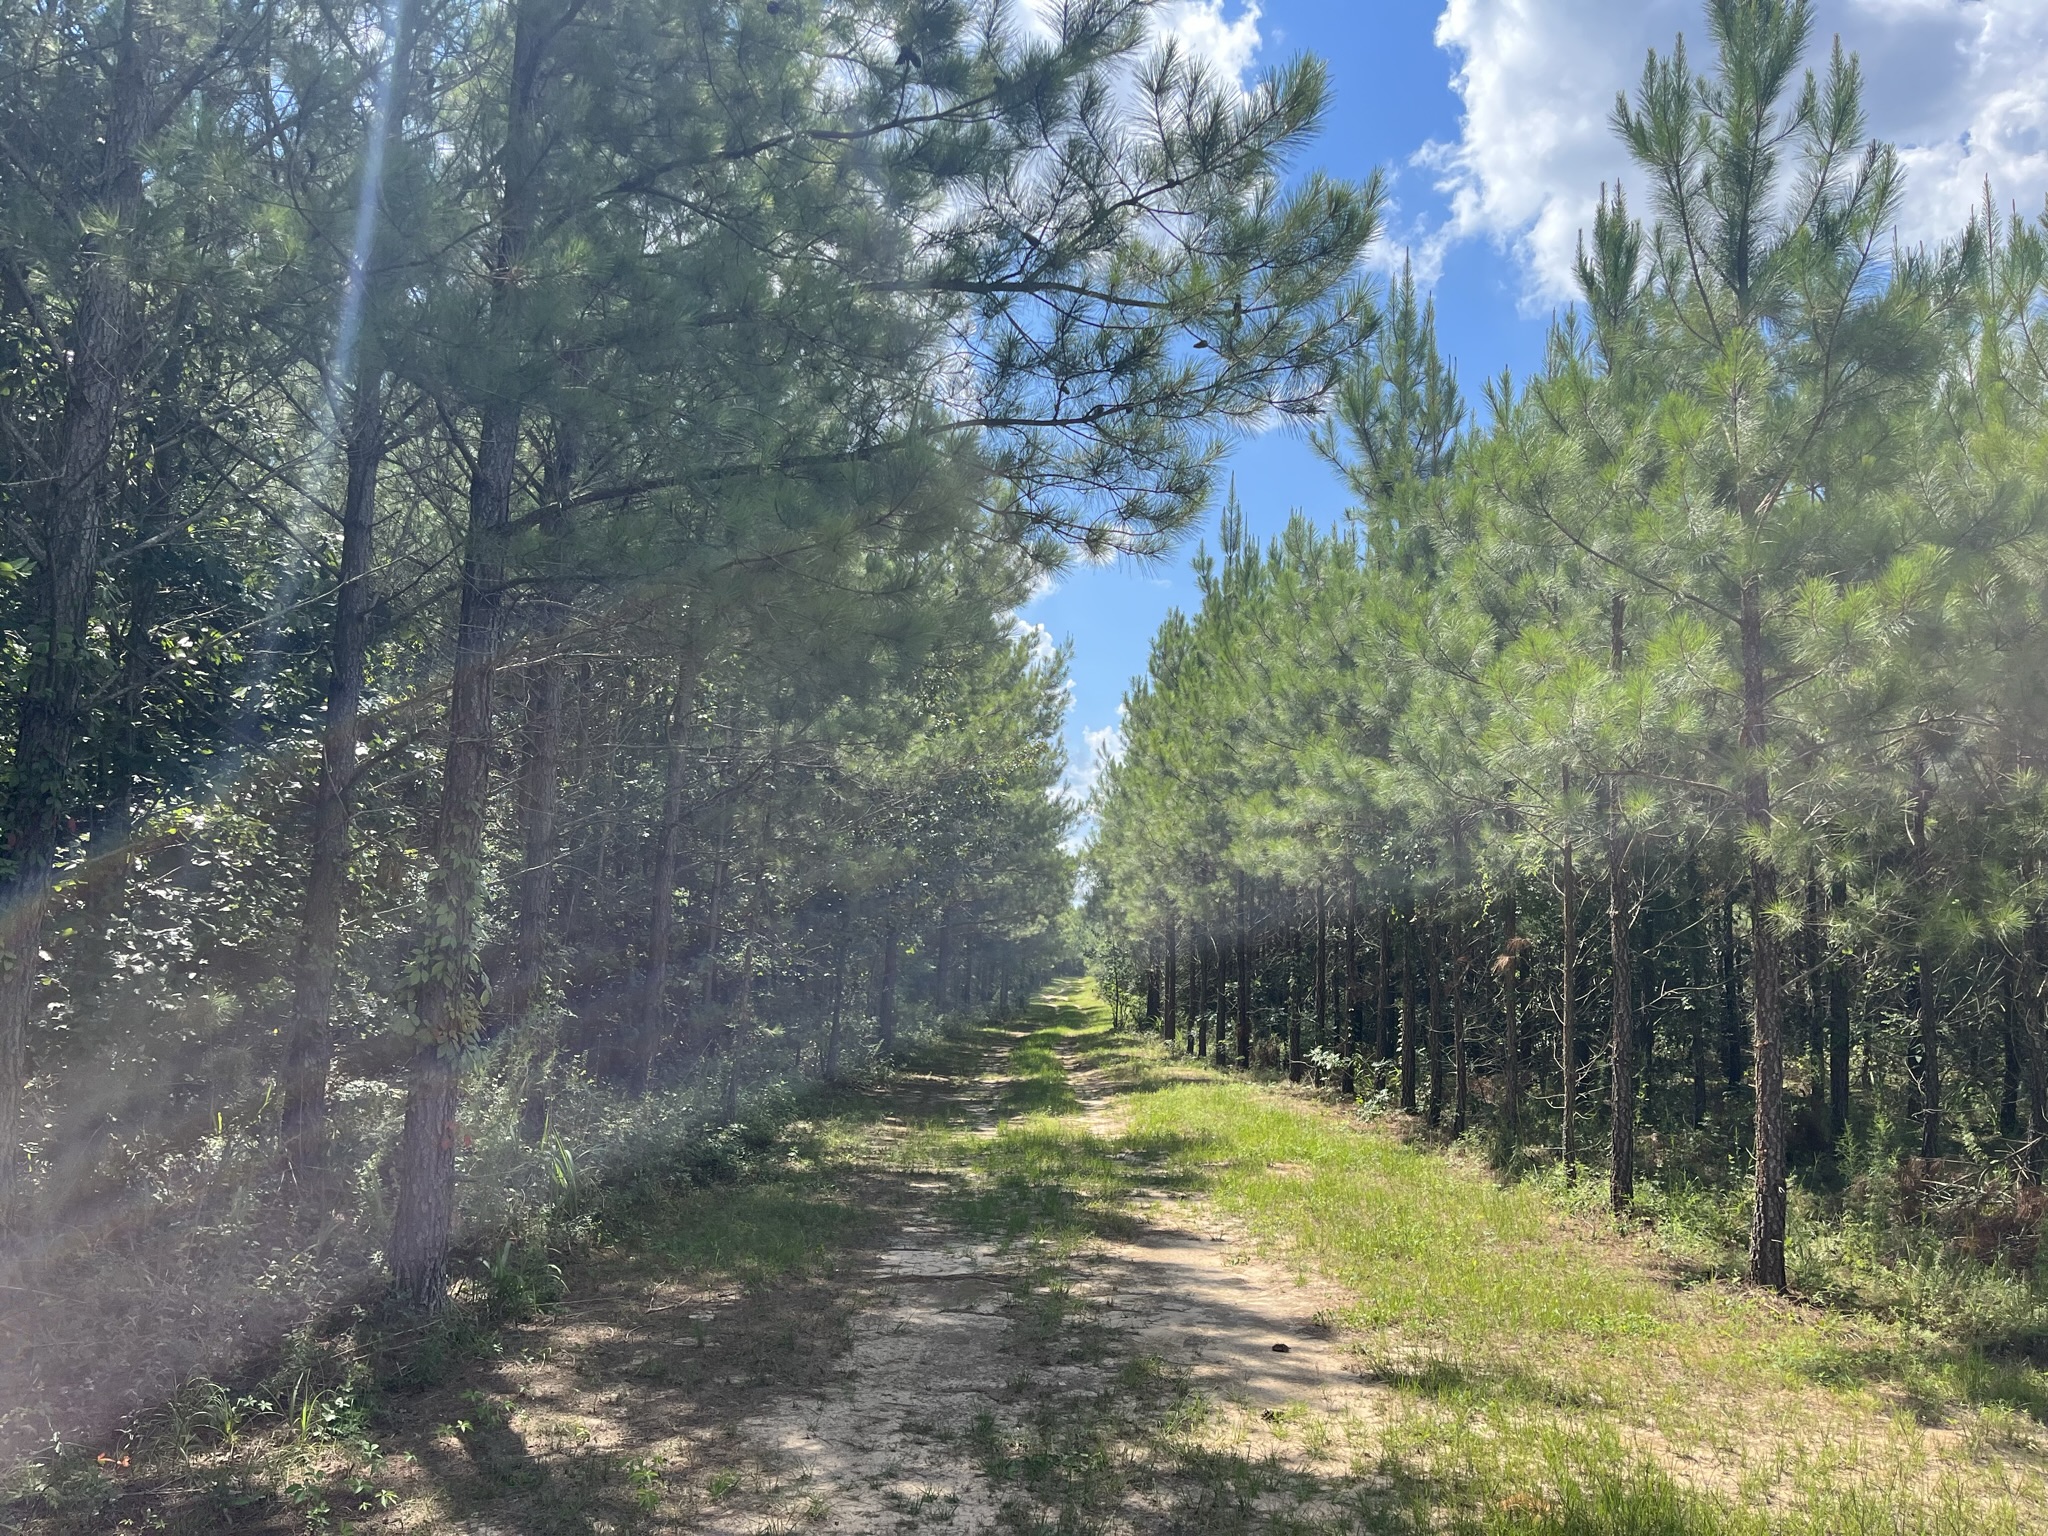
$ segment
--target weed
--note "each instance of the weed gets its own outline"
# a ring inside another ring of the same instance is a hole
[[[643,1512],[651,1514],[659,1508],[663,1495],[663,1462],[659,1456],[649,1456],[625,1462],[624,1471],[634,1506]]]

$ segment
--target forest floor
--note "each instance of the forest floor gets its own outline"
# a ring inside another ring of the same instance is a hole
[[[1724,1532],[2048,1532],[2048,1376],[1875,1321],[1798,1306],[1688,1273],[1642,1238],[1581,1218],[1310,1093],[1219,1076],[1108,1026],[1088,992],[1055,990],[1021,1020],[934,1044],[878,1088],[840,1095],[784,1129],[764,1167],[738,1185],[647,1189],[610,1205],[589,1241],[559,1256],[563,1296],[351,1407],[310,1391],[243,1431],[159,1435],[132,1467],[95,1463],[105,1494],[84,1513],[0,1507],[0,1529],[421,1532],[524,1536],[651,1532],[1274,1533],[1409,1531],[1704,1536]]]

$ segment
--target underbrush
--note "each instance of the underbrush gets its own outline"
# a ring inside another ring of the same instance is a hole
[[[1860,1114],[1836,1146],[1810,1145],[1791,1173],[1786,1261],[1791,1290],[1802,1301],[1911,1330],[1942,1351],[2017,1365],[2048,1365],[2048,1191],[2010,1163],[1984,1156],[1926,1159],[1911,1154],[1918,1126]],[[1632,1221],[1688,1283],[1740,1282],[1746,1274],[1752,1191],[1747,1163],[1726,1156],[1744,1105],[1714,1100],[1706,1123],[1641,1127]],[[1456,1142],[1398,1111],[1394,1063],[1354,1057],[1352,1112],[1422,1146],[1435,1146],[1541,1192],[1550,1205],[1580,1218],[1605,1220],[1608,1207],[1602,1130],[1591,1117],[1581,1126],[1582,1165],[1570,1176],[1557,1157],[1556,1103],[1532,1093],[1522,1144],[1504,1148],[1484,1111],[1494,1085],[1482,1077],[1472,1084],[1479,1122]],[[1345,1063],[1333,1053],[1311,1053],[1312,1086],[1327,1092]],[[1181,1071],[1207,1073],[1189,1057],[1157,1055]],[[1265,1071],[1258,1080],[1279,1083],[1279,1074]]]
[[[867,1218],[809,1187],[827,1154],[816,1117],[857,1115],[888,1069],[876,1063],[840,1085],[770,1083],[745,1100],[739,1120],[719,1124],[703,1090],[680,1090],[628,1104],[584,1083],[564,1082],[537,1144],[519,1138],[516,1106],[494,1102],[486,1082],[465,1127],[463,1229],[447,1306],[428,1320],[388,1313],[376,1293],[373,1202],[307,1233],[254,1196],[235,1208],[235,1234],[256,1243],[266,1209],[283,1231],[269,1240],[296,1256],[294,1284],[270,1286],[222,1253],[217,1232],[151,1229],[152,1242],[81,1243],[43,1255],[37,1278],[70,1285],[69,1296],[49,1291],[38,1308],[9,1308],[9,1451],[0,1504],[18,1518],[59,1513],[81,1530],[146,1471],[180,1485],[228,1522],[242,1501],[288,1506],[312,1520],[375,1511],[381,1455],[370,1429],[388,1396],[428,1390],[497,1349],[500,1330],[552,1308],[566,1293],[565,1268],[602,1251],[634,1250],[681,1273],[720,1273],[748,1285],[802,1266]],[[293,1495],[292,1466],[318,1462],[318,1494]],[[20,1327],[31,1317],[45,1329],[67,1325],[86,1334],[83,1348]]]
[[[1788,1199],[1787,1268],[1792,1292],[1806,1302],[1912,1329],[1948,1347],[2048,1365],[2048,1267],[2041,1192],[1995,1170],[1950,1164],[1947,1180],[1936,1182],[1940,1166],[1850,1142],[1834,1168],[1795,1172]],[[1751,1200],[1746,1168],[1700,1171],[1669,1163],[1653,1177],[1637,1180],[1632,1221],[1690,1281],[1740,1281],[1746,1273]],[[1607,1194],[1603,1167],[1585,1167],[1574,1181],[1555,1163],[1524,1171],[1523,1177],[1559,1208],[1584,1216],[1605,1218]]]

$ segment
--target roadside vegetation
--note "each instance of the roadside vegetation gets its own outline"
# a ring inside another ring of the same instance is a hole
[[[422,1335],[358,1326],[306,1334],[242,1387],[197,1382],[110,1449],[45,1462],[6,1508],[16,1528],[41,1536],[103,1530],[430,1530],[473,1517],[514,1532],[686,1530],[719,1519],[743,1528],[1261,1533],[1450,1531],[1498,1536],[2003,1535],[2048,1529],[2048,1378],[2032,1367],[1990,1367],[1963,1342],[1901,1321],[1792,1305],[1701,1271],[1655,1233],[1622,1231],[1534,1180],[1503,1182],[1471,1151],[1434,1146],[1334,1095],[1176,1059],[1152,1036],[1114,1028],[1092,988],[1064,984],[1018,1019],[957,1026],[884,1078],[782,1104],[660,1167],[595,1189],[507,1254],[478,1254],[453,1311]],[[895,1303],[876,1266],[928,1228],[933,1252],[982,1254],[999,1323],[982,1410],[955,1424],[902,1404],[898,1434],[972,1470],[963,1490],[885,1503],[887,1524],[844,1524],[865,1491],[763,1442],[781,1402],[839,1399],[861,1318]],[[1186,1275],[1132,1261],[1163,1228],[1188,1229],[1205,1274],[1250,1293],[1193,1316],[1213,1344],[1322,1351],[1331,1369],[1283,1397],[1147,1330]]]

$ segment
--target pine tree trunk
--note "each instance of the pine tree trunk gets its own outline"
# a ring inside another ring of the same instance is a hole
[[[2013,1026],[2018,1035],[2027,1106],[2026,1128],[2028,1144],[2021,1164],[2037,1183],[2048,1160],[2048,1021],[2044,1021],[2043,985],[2048,979],[2048,967],[2044,967],[2044,953],[2048,953],[2048,926],[2037,916],[2029,920],[2011,964],[2015,976]]]
[[[1926,942],[1927,921],[1923,915],[1917,923],[1913,968],[1916,980],[1916,1018],[1920,1051],[1920,1085],[1921,1157],[1932,1158],[1938,1154],[1942,1138],[1942,1087],[1938,1024],[1938,986]],[[1916,885],[1923,898],[1931,892],[1932,864],[1927,823],[1933,788],[1926,775],[1924,761],[1916,758],[1914,794],[1908,818],[1908,834],[1913,856]]]
[[[1577,1141],[1577,1091],[1579,1068],[1577,1057],[1576,1004],[1579,946],[1577,920],[1579,897],[1575,852],[1569,837],[1563,843],[1561,859],[1562,996],[1560,1014],[1560,1052],[1562,1099],[1562,1155],[1567,1183],[1576,1184],[1579,1155]],[[1564,776],[1565,792],[1569,794],[1569,769]]]
[[[1444,1080],[1444,1057],[1442,1027],[1442,999],[1444,971],[1441,938],[1441,923],[1433,917],[1426,927],[1427,941],[1427,987],[1428,1005],[1427,1044],[1428,1086],[1426,1106],[1427,1125],[1435,1129],[1441,1122]]]
[[[341,521],[342,536],[323,726],[321,764],[315,786],[308,870],[293,964],[293,996],[287,1017],[282,1078],[281,1138],[287,1169],[309,1198],[325,1192],[328,1145],[327,1093],[332,1061],[332,1021],[340,964],[354,783],[373,591],[369,577],[373,557],[376,483],[382,463],[384,426],[379,382],[367,367],[358,377],[345,448],[347,470]]]
[[[510,969],[503,1006],[505,1026],[517,1030],[526,1024],[545,985],[557,849],[557,823],[560,798],[562,719],[566,689],[566,665],[560,651],[571,617],[567,581],[558,571],[544,584],[535,625],[537,656],[529,669],[526,721],[526,757],[521,774],[522,860],[517,886]],[[558,550],[567,537],[567,502],[573,487],[577,450],[575,435],[559,423],[543,486],[542,531]]]
[[[1618,1214],[1628,1213],[1633,1201],[1637,1083],[1634,1057],[1636,1036],[1631,990],[1633,966],[1628,918],[1630,898],[1625,844],[1619,830],[1612,830],[1608,842],[1608,909],[1611,967],[1610,1206]]]
[[[899,969],[899,947],[896,927],[893,921],[885,926],[882,944],[882,968],[877,1012],[881,1051],[886,1056],[894,1053],[896,1043],[897,1013],[897,993]]]
[[[1453,971],[1450,996],[1454,1083],[1452,1136],[1463,1137],[1469,1125],[1469,1062],[1464,998],[1469,981],[1469,962],[1465,947],[1464,926],[1460,924],[1454,942]]]
[[[1724,1077],[1728,1088],[1738,1088],[1745,1079],[1745,1050],[1741,1021],[1741,979],[1735,930],[1735,896],[1732,889],[1724,889],[1720,909],[1721,944],[1719,957],[1721,974],[1721,996],[1723,1023]]]
[[[1616,808],[1619,786],[1612,774],[1601,784],[1602,812],[1607,825],[1608,916],[1612,986],[1610,1030],[1611,1079],[1610,1090],[1610,1208],[1618,1215],[1627,1214],[1633,1202],[1637,1078],[1634,1054],[1636,1036],[1631,993],[1632,965],[1626,835]],[[1615,593],[1610,602],[1610,671],[1618,678],[1625,668],[1626,597]]]
[[[1191,1035],[1195,1055],[1206,1062],[1210,1058],[1213,1040],[1220,1040],[1223,1034],[1222,1010],[1225,980],[1220,946],[1214,935],[1210,933],[1196,943],[1194,965],[1201,991],[1201,999],[1193,1014]]]
[[[1846,951],[1836,950],[1827,967],[1828,1026],[1829,1126],[1833,1137],[1838,1138],[1847,1130],[1850,1101],[1851,1046],[1849,958]],[[1829,898],[1832,910],[1839,914],[1847,905],[1848,895],[1846,879],[1838,874],[1831,884]]]
[[[1327,895],[1319,884],[1316,897],[1316,925],[1314,985],[1315,1031],[1318,1049],[1326,1050],[1330,1048],[1328,999],[1329,967],[1328,946]]]
[[[1704,995],[1711,970],[1711,940],[1706,936],[1708,931],[1702,882],[1696,859],[1688,856],[1686,877],[1687,905],[1686,932],[1693,936],[1688,948],[1687,985],[1694,993]],[[1708,1101],[1709,1030],[1705,1008],[1688,1009],[1690,1022],[1691,1098],[1689,1124],[1696,1129],[1705,1124]]]
[[[2020,1131],[2021,1055],[2021,1040],[2016,1017],[2013,970],[2009,962],[2000,966],[2001,1067],[1998,1106],[1998,1124],[2000,1135],[2009,1142],[2017,1139]]]
[[[494,666],[502,626],[504,575],[499,540],[509,517],[516,462],[520,412],[516,405],[497,404],[486,410],[471,489],[470,532],[465,555],[435,863],[421,952],[423,974],[415,1002],[422,1042],[414,1054],[397,1163],[398,1191],[388,1255],[394,1298],[416,1311],[438,1308],[445,1296],[452,1225],[461,1057],[479,1035],[474,943],[488,804]]]
[[[1521,1088],[1520,1077],[1520,946],[1516,897],[1511,880],[1504,895],[1503,912],[1504,949],[1499,967],[1503,1001],[1502,1067],[1504,1076],[1502,1127],[1505,1149],[1511,1158],[1519,1155],[1521,1136],[1520,1113]]]
[[[71,335],[69,374],[47,479],[27,497],[44,547],[28,581],[32,658],[20,682],[15,752],[0,825],[5,827],[12,869],[0,884],[0,1228],[13,1219],[29,1024],[32,1015],[53,872],[68,813],[73,759],[88,730],[82,700],[89,618],[106,514],[105,472],[119,414],[133,303],[128,264],[117,249],[135,221],[142,199],[141,144],[151,110],[138,5],[124,12],[88,214],[108,232],[89,234],[81,250],[82,285]]]
[[[421,1043],[414,1055],[397,1162],[398,1191],[387,1257],[395,1300],[414,1309],[437,1309],[445,1297],[452,1225],[461,1057],[478,1030],[475,966],[476,904],[481,882],[492,748],[493,675],[501,638],[505,595],[503,542],[516,483],[523,406],[514,395],[486,396],[472,471],[438,830],[416,1000]],[[538,191],[538,114],[545,53],[561,26],[544,23],[532,2],[516,7],[499,221],[491,269],[492,296],[489,321],[495,338],[510,346],[519,337],[520,279]]]
[[[1359,1045],[1360,974],[1359,965],[1359,909],[1355,879],[1349,889],[1345,929],[1345,977],[1338,1033],[1338,1049],[1343,1061],[1339,1085],[1340,1092],[1349,1100],[1355,1093],[1355,1060]]]
[[[1241,873],[1238,879],[1238,936],[1237,943],[1236,1050],[1237,1064],[1242,1069],[1249,1069],[1251,1062],[1251,941],[1248,901],[1245,878]]]
[[[1417,911],[1412,898],[1406,902],[1402,918],[1402,1010],[1400,1028],[1399,1095],[1402,1112],[1412,1115],[1419,1113],[1419,985]]]
[[[1305,1069],[1300,980],[1302,945],[1301,926],[1298,921],[1289,923],[1292,934],[1288,967],[1288,1021],[1286,1047],[1289,1081],[1298,1084],[1305,1079]]]
[[[694,660],[685,660],[678,668],[667,717],[663,811],[657,839],[650,894],[646,972],[641,993],[634,1087],[643,1094],[651,1081],[653,1065],[667,1031],[667,997],[682,830],[689,783],[689,721],[695,697],[696,666]]]
[[[1657,909],[1651,890],[1641,890],[1636,922],[1630,937],[1637,968],[1632,1006],[1636,1027],[1636,1063],[1637,1115],[1638,1132],[1644,1124],[1654,1125],[1657,1101],[1656,1090],[1660,1070],[1655,1011],[1650,1003],[1659,995],[1659,978],[1656,963]]]
[[[1394,1011],[1392,964],[1392,924],[1390,908],[1382,904],[1379,908],[1379,940],[1376,953],[1376,1000],[1375,1053],[1377,1060],[1386,1061],[1395,1054],[1393,1026]]]
[[[1178,936],[1176,919],[1169,918],[1165,943],[1162,1037],[1170,1048],[1176,1043],[1178,1032],[1178,1008],[1177,985],[1178,963]]]
[[[834,952],[832,989],[828,1031],[820,1071],[825,1082],[832,1083],[838,1082],[846,971],[848,960],[851,902],[842,899],[840,924]]]
[[[1783,1291],[1786,1287],[1785,1248],[1788,1185],[1787,1138],[1783,1098],[1783,1010],[1780,942],[1770,913],[1778,895],[1778,869],[1768,853],[1757,852],[1750,859],[1753,1035],[1752,1054],[1756,1102],[1754,1149],[1755,1191],[1749,1249],[1749,1271],[1751,1282]],[[1743,809],[1753,837],[1767,833],[1773,816],[1770,780],[1761,760],[1768,747],[1767,715],[1768,697],[1763,649],[1761,583],[1753,575],[1743,584],[1740,615],[1743,706],[1741,746],[1750,764],[1745,780]]]
[[[732,834],[731,818],[729,813],[720,828],[718,856],[714,864],[711,894],[707,904],[701,954],[698,959],[702,970],[701,1002],[708,1008],[716,1007],[722,1000],[721,971],[725,907],[731,875],[730,843]]]

